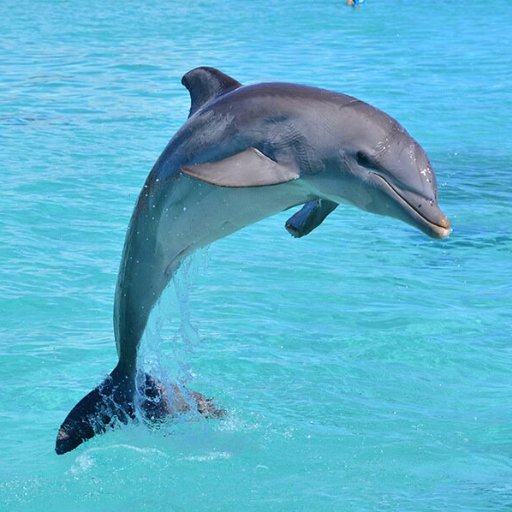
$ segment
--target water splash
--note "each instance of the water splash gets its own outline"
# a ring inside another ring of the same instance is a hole
[[[183,401],[189,406],[192,415],[197,415],[197,405],[192,393],[188,388],[196,376],[193,369],[193,363],[194,351],[201,341],[198,329],[193,324],[191,316],[191,295],[194,281],[198,274],[204,272],[207,266],[207,250],[203,249],[185,260],[173,278],[170,286],[162,295],[151,316],[139,350],[139,363],[137,379],[140,390],[148,374],[159,381],[167,391],[170,401],[177,404]],[[140,413],[140,405],[148,397],[139,394],[137,398],[139,420],[144,418]]]

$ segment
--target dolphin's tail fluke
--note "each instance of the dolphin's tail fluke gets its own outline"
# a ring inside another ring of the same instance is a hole
[[[83,442],[103,432],[109,427],[113,427],[119,422],[126,423],[135,417],[134,401],[135,389],[134,379],[120,371],[116,368],[102,383],[78,402],[65,419],[58,432],[55,449],[58,454],[63,454],[74,449]]]
[[[171,387],[172,399],[170,399],[166,389],[159,381],[146,374],[136,393],[136,388],[134,379],[116,368],[101,384],[78,402],[65,419],[58,432],[55,449],[57,454],[64,454],[74,449],[89,439],[121,424],[126,424],[136,418],[134,402],[137,394],[140,401],[138,408],[143,418],[149,421],[159,421],[168,416],[174,416],[194,408],[205,417],[220,417],[224,415],[224,411],[215,407],[211,399],[207,399],[199,393],[187,391],[175,385]]]

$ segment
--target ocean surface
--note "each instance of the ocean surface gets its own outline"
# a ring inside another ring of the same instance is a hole
[[[412,511],[512,511],[512,30],[512,3],[508,0],[431,2],[416,0],[367,0],[361,9],[348,8],[342,1],[270,0],[215,0],[147,2],[0,1],[0,511],[114,511]],[[397,118],[425,148],[437,172],[441,207],[454,224],[448,240],[434,241],[404,224],[342,205],[312,234],[296,241],[283,228],[290,211],[274,216],[217,242],[193,257],[164,295],[151,320],[142,351],[145,364],[211,397],[228,412],[226,419],[209,421],[189,415],[152,429],[140,423],[99,436],[66,455],[57,457],[53,449],[58,426],[77,401],[102,381],[117,361],[112,328],[113,296],[125,233],[135,200],[154,161],[187,117],[190,97],[179,81],[186,71],[200,65],[216,66],[244,84],[266,81],[296,82],[345,92],[373,104]]]

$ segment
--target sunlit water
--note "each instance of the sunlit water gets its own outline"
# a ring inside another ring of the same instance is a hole
[[[508,0],[440,2],[369,0],[358,10],[333,1],[72,2],[21,2],[0,2],[0,357],[0,510],[13,511],[437,511],[504,511],[512,509],[512,345],[510,334],[512,303],[512,31],[512,4]],[[136,197],[153,162],[188,114],[189,100],[180,76],[197,65],[215,65],[244,83],[278,80],[326,87],[357,96],[392,114],[424,145],[437,171],[441,204],[455,228],[448,241],[433,241],[403,224],[342,206],[310,236],[294,241],[282,227],[289,213],[275,216],[219,242],[197,256],[180,281],[192,327],[182,338],[178,302],[171,287],[155,312],[144,346],[145,361],[167,376],[180,375],[195,389],[213,397],[230,413],[223,421],[176,420],[155,431],[139,424],[101,436],[60,458],[53,452],[56,429],[77,400],[99,383],[117,362],[111,323],[114,288],[125,231]]]

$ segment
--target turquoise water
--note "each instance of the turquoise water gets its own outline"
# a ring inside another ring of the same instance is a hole
[[[42,511],[501,511],[512,510],[512,386],[510,329],[512,304],[512,32],[512,3],[507,0],[480,2],[367,1],[361,9],[346,8],[343,2],[270,1],[128,2],[21,2],[0,2],[0,159],[2,170],[0,201],[0,511]],[[164,375],[186,377],[191,387],[214,397],[230,413],[224,421],[189,418],[169,423],[154,431],[141,424],[106,434],[59,458],[53,451],[57,428],[76,401],[100,382],[116,363],[111,321],[115,281],[128,219],[145,177],[168,140],[186,119],[190,100],[180,81],[182,74],[198,65],[216,66],[242,82],[289,81],[330,88],[362,98],[395,116],[425,147],[437,171],[441,206],[455,227],[451,239],[434,242],[404,224],[340,206],[319,229],[304,239],[293,240],[282,227],[289,213],[270,218],[218,242],[194,258],[181,275],[178,288],[197,335],[181,336],[178,301],[170,288],[152,319],[145,342],[145,360]]]

